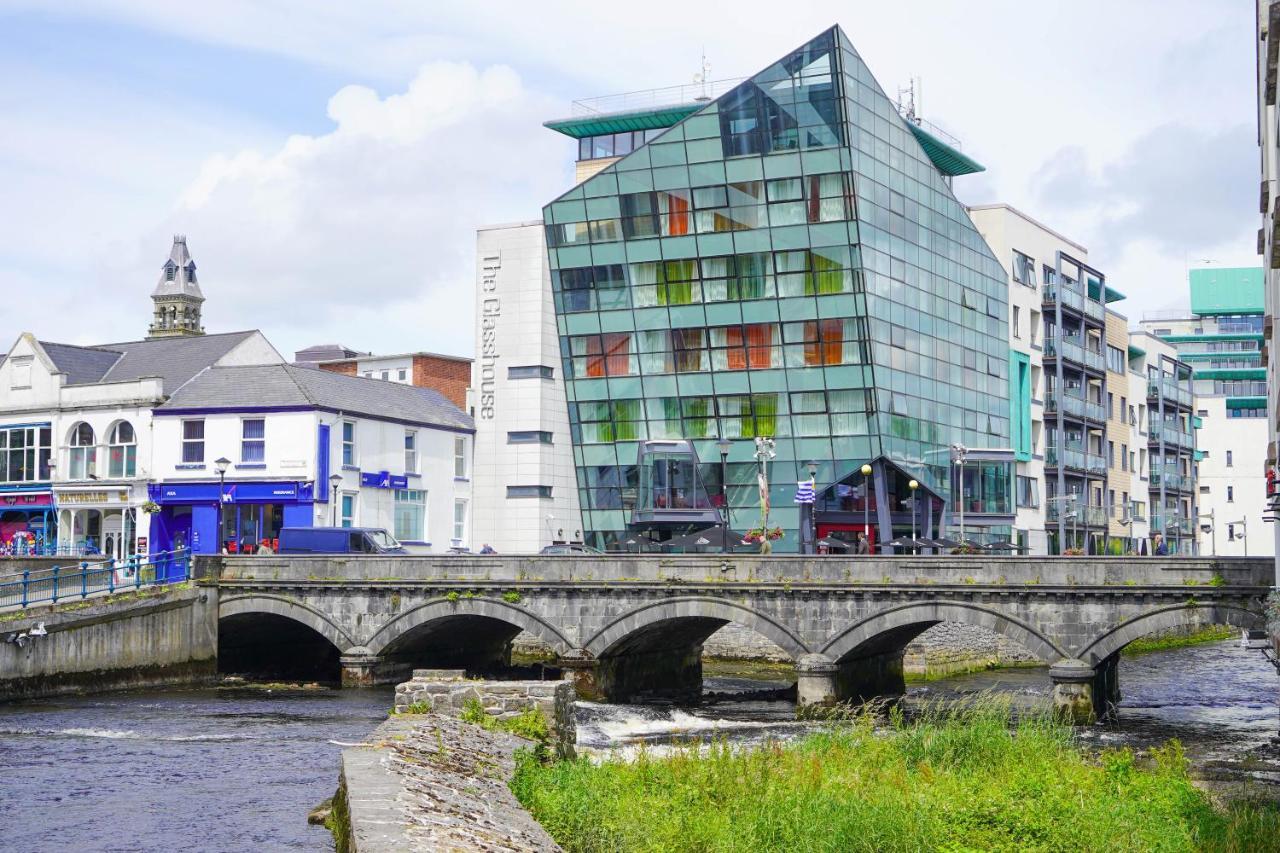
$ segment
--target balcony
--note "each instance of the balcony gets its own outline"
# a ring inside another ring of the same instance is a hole
[[[1192,405],[1194,396],[1188,384],[1183,384],[1168,378],[1162,378],[1158,380],[1148,380],[1148,400],[1157,400],[1162,396],[1165,401],[1188,407]]]
[[[1046,450],[1045,465],[1051,467],[1061,467],[1072,470],[1083,472],[1090,475],[1104,475],[1106,470],[1106,460],[1101,454],[1088,453],[1079,449],[1066,448],[1061,450],[1053,445],[1049,445]]]
[[[1190,450],[1194,448],[1194,437],[1191,432],[1185,431],[1171,423],[1152,423],[1149,430],[1149,444],[1158,444],[1162,441],[1168,446]]]
[[[1085,346],[1081,338],[1066,336],[1051,336],[1045,338],[1044,358],[1060,357],[1079,366],[1100,372],[1105,371],[1105,357],[1099,352],[1095,352]]]
[[[1083,527],[1105,527],[1108,522],[1108,512],[1106,507],[1098,506],[1074,506],[1070,504],[1050,503],[1047,512],[1047,521],[1055,524],[1060,520],[1064,521],[1068,526],[1075,525]]]
[[[1150,475],[1150,488],[1157,489],[1162,486],[1167,490],[1190,492],[1194,490],[1194,484],[1190,475],[1183,474],[1174,466],[1165,466],[1163,469],[1159,467],[1153,468]]]
[[[1158,514],[1151,517],[1151,529],[1156,532],[1164,532],[1165,536],[1174,535],[1185,537],[1194,536],[1195,528],[1194,520],[1188,517],[1169,514]]]
[[[1055,303],[1061,300],[1062,305],[1101,323],[1105,321],[1105,305],[1087,297],[1083,292],[1061,282],[1045,285],[1042,290],[1042,307],[1051,308]]]
[[[1060,407],[1065,414],[1070,417],[1102,423],[1106,421],[1106,413],[1101,403],[1094,403],[1070,394],[1061,395],[1051,392],[1046,394],[1045,403],[1045,415],[1056,414]]]

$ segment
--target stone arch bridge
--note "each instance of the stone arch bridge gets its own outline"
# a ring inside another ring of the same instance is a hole
[[[1228,624],[1253,632],[1264,630],[1264,601],[1274,582],[1274,562],[1268,558],[822,557],[733,555],[485,556],[414,557],[262,555],[211,560],[202,583],[218,586],[220,633],[224,640],[262,620],[323,636],[340,658],[344,684],[394,681],[413,666],[461,666],[479,670],[507,662],[513,637],[526,630],[551,646],[584,697],[624,702],[651,697],[694,699],[701,690],[701,643],[729,621],[756,631],[786,651],[795,660],[800,706],[900,694],[904,689],[902,658],[906,645],[930,626],[946,621],[982,626],[1009,637],[1049,664],[1056,702],[1078,718],[1090,718],[1118,698],[1116,665],[1123,646],[1152,631],[1199,624]]]

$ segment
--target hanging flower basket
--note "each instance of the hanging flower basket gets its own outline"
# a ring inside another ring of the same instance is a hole
[[[781,527],[767,528],[756,527],[746,531],[743,537],[743,542],[747,544],[756,544],[761,543],[767,540],[770,541],[778,540],[784,536],[784,532]]]
[[[146,514],[151,514],[158,513],[161,508],[159,504],[149,499],[140,506],[141,511]]]

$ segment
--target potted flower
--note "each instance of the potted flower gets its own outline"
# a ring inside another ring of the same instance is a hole
[[[149,500],[140,505],[140,510],[145,514],[154,514],[159,512],[161,508],[155,501]]]
[[[743,538],[744,544],[758,544],[760,548],[760,553],[765,554],[771,553],[771,542],[783,537],[784,533],[781,527],[768,528],[761,526],[747,530]]]
[[[1082,548],[1078,547],[1069,547],[1063,551],[1063,555],[1068,556],[1083,556],[1084,552]]]

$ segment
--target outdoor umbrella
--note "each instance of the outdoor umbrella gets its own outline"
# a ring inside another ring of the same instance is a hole
[[[818,548],[825,547],[830,551],[837,553],[847,553],[851,544],[841,539],[825,537],[817,540],[815,544]]]
[[[996,551],[1022,551],[1023,549],[1018,545],[1010,541],[998,541],[980,546],[983,550]]]
[[[711,527],[667,540],[663,545],[672,549],[695,550],[705,549],[720,550],[726,540],[726,534],[724,526],[716,525]],[[727,533],[727,540],[730,550],[743,543],[743,534],[735,532],[730,529]]]
[[[930,547],[923,541],[918,539],[914,539],[910,537],[898,537],[884,544],[895,547],[916,549],[926,547]]]
[[[955,548],[961,544],[957,541],[943,537],[934,540],[935,547],[948,548]]]

